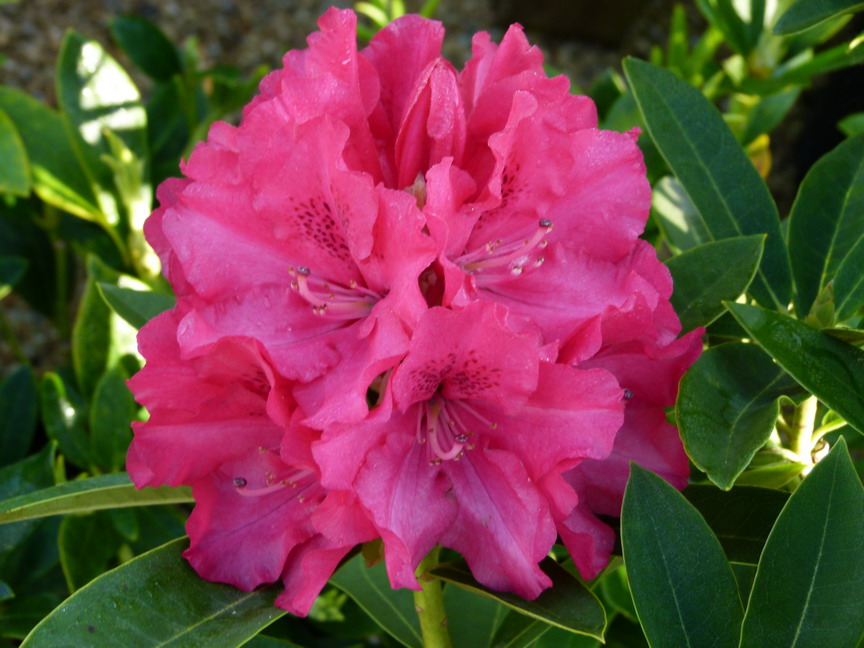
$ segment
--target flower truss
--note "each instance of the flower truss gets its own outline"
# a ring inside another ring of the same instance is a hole
[[[648,244],[638,238],[647,217],[650,191],[635,134],[600,131],[591,99],[570,94],[567,79],[544,75],[541,54],[514,25],[497,45],[483,32],[473,40],[473,57],[460,73],[439,55],[444,29],[436,22],[408,15],[381,31],[366,49],[357,51],[354,13],[330,9],[304,51],[287,52],[283,68],[267,75],[238,128],[217,122],[183,167],[184,178],[165,181],[145,230],[178,297],[177,305],[142,328],[139,340],[147,365],[129,384],[151,417],[136,426],[127,466],[137,486],[190,484],[197,504],[187,524],[192,543],[185,556],[202,577],[248,589],[281,579],[286,587],[276,604],[304,615],[342,558],[358,544],[381,538],[392,586],[419,589],[414,569],[436,544],[460,551],[480,583],[532,599],[551,583],[538,564],[560,537],[585,579],[601,571],[613,547],[614,532],[596,516],[618,514],[631,460],[684,487],[689,467],[675,429],[665,419],[681,375],[700,353],[700,330],[677,339],[681,327],[670,305],[671,278]]]

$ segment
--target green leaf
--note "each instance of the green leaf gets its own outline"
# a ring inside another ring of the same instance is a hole
[[[854,0],[796,0],[777,21],[772,32],[782,35],[791,34],[803,31],[840,15],[864,9],[864,3]]]
[[[66,458],[80,468],[85,469],[90,466],[90,444],[85,424],[86,418],[86,408],[80,396],[70,388],[58,374],[50,372],[43,376],[40,388],[40,401],[43,424],[49,438],[56,441],[61,452]]]
[[[8,295],[14,286],[24,275],[28,266],[28,259],[16,256],[0,256],[0,300]]]
[[[682,379],[676,406],[676,415],[682,440],[689,457],[719,487],[728,490],[748,465],[755,454],[768,440],[779,414],[778,400],[781,396],[800,391],[800,387],[756,344],[730,343],[711,348],[702,355]]]
[[[103,298],[112,309],[116,313],[131,325],[137,329],[162,312],[173,307],[175,302],[173,297],[159,293],[120,287],[109,283],[99,283],[98,286]]]
[[[666,264],[672,274],[674,289],[671,302],[682,323],[683,331],[689,331],[701,326],[707,326],[726,311],[723,301],[734,300],[744,292],[754,277],[761,259],[765,235],[730,238],[704,244],[686,251],[667,260]]]
[[[764,0],[742,3],[731,0],[698,0],[697,3],[710,22],[722,31],[730,47],[743,56],[747,56],[756,44],[762,29],[765,4]],[[749,16],[741,16],[738,11],[743,6],[755,15]]]
[[[864,133],[864,112],[858,112],[846,116],[838,122],[838,127],[848,138],[859,134]]]
[[[606,573],[600,581],[599,586],[603,601],[619,614],[623,615],[631,621],[638,623],[638,619],[631,593],[626,568],[623,564],[618,568]]]
[[[854,316],[864,305],[864,256],[864,231],[855,245],[849,251],[837,270],[833,286],[835,298],[835,318],[837,322],[842,322]],[[864,183],[862,183],[862,194],[864,194]]]
[[[84,515],[71,515],[62,520],[58,537],[61,564],[68,588],[71,594],[104,572],[120,547],[121,540],[107,515],[97,512]]]
[[[734,576],[717,539],[697,511],[670,485],[660,478],[633,463],[623,502],[621,530],[624,559],[636,609],[645,634],[653,648],[691,646],[707,646],[737,648],[739,631],[743,613]]]
[[[37,454],[32,455],[21,461],[11,464],[0,469],[0,497],[6,499],[18,494],[23,498],[29,493],[43,489],[53,484],[53,475],[54,449],[53,444],[48,444]],[[37,523],[31,522],[20,522],[16,524],[0,528],[0,573],[4,574],[4,579],[10,578],[6,563],[7,554],[32,532]]]
[[[859,549],[864,543],[864,489],[855,472],[844,440],[841,438],[828,456],[819,462],[790,498],[771,532],[759,564],[742,630],[741,648],[796,648],[806,646],[856,647],[864,631],[864,554]]]
[[[126,452],[132,439],[130,423],[136,415],[138,408],[133,397],[126,384],[127,375],[121,366],[117,366],[108,370],[100,379],[95,388],[90,409],[90,427],[92,443],[92,454],[94,462],[106,472],[116,472],[124,465]]]
[[[748,113],[741,137],[741,142],[745,147],[762,134],[768,134],[778,125],[794,106],[801,92],[801,88],[793,87],[760,98]]]
[[[0,110],[0,159],[3,163],[0,167],[0,193],[8,193],[23,197],[29,196],[31,189],[31,177],[29,161],[24,145],[13,122],[1,108]]]
[[[72,335],[72,352],[73,364],[78,382],[84,395],[90,399],[98,382],[105,371],[115,365],[118,359],[126,353],[137,353],[136,330],[112,311],[102,298],[98,285],[100,283],[116,284],[121,279],[121,275],[101,262],[97,257],[90,255],[87,260],[88,276]]]
[[[750,288],[751,293],[762,303],[785,309],[791,295],[791,275],[789,257],[780,230],[777,209],[764,182],[712,104],[697,90],[670,72],[636,59],[627,58],[624,67],[649,133],[699,212],[707,229],[715,240],[750,234],[767,234],[761,266]]]
[[[800,320],[807,316],[817,295],[835,276],[840,265],[858,240],[864,235],[864,134],[845,140],[813,165],[800,186],[789,220],[789,247],[796,287],[795,307]]]
[[[860,346],[864,345],[864,330],[848,328],[826,328],[821,331],[826,334],[853,345]]]
[[[505,606],[489,598],[477,595],[458,587],[445,587],[443,594],[447,616],[447,626],[455,648],[491,648],[493,635],[509,611]]]
[[[96,200],[88,181],[77,159],[68,137],[60,114],[23,92],[7,86],[0,86],[0,107],[12,120],[28,154],[35,193],[45,202],[81,217],[102,222],[104,218],[96,205]]]
[[[182,66],[177,50],[158,27],[148,20],[134,16],[120,16],[111,21],[110,30],[113,38],[135,64],[146,74],[157,81],[168,82],[174,74],[182,74]]]
[[[361,554],[346,562],[331,578],[329,582],[346,593],[382,628],[398,641],[409,648],[421,648],[423,644],[418,620],[411,593],[406,590],[392,590],[383,562],[371,567],[367,567]]]
[[[79,590],[38,624],[22,644],[22,648],[58,648],[72,646],[110,648],[181,646],[239,646],[286,612],[273,606],[276,592],[274,588],[245,592],[227,585],[210,583],[200,578],[180,556],[189,542],[184,538],[169,543],[140,556],[101,576]]]
[[[32,442],[36,427],[38,412],[38,401],[34,374],[30,368],[22,365],[9,373],[0,385],[0,466],[13,463],[26,457]]]
[[[550,625],[512,610],[510,610],[501,622],[491,640],[490,648],[527,648],[534,645],[536,640],[553,628]],[[572,636],[585,636],[585,635],[570,635]]]
[[[864,434],[864,351],[810,327],[792,318],[754,306],[732,303],[728,303],[728,308],[753,338],[800,384],[844,418],[851,426]]]
[[[656,183],[652,196],[652,212],[668,243],[674,248],[682,252],[711,241],[711,236],[700,217],[698,212],[679,181],[675,177],[665,176]]]
[[[789,497],[787,492],[755,487],[737,486],[729,491],[723,491],[711,486],[690,485],[683,491],[684,497],[698,510],[720,542],[729,561],[754,564],[758,562],[765,543],[776,519]]]
[[[807,467],[804,463],[786,461],[779,457],[775,457],[774,463],[768,465],[752,466],[741,474],[735,481],[735,486],[754,486],[772,489],[778,489],[783,487],[801,476]]]
[[[118,136],[135,160],[147,160],[146,113],[136,87],[125,71],[97,42],[87,39],[71,29],[65,35],[58,60],[57,81],[57,97],[75,149],[90,179],[100,207],[112,226],[118,224],[120,217],[116,192],[115,173],[103,158],[112,158],[114,153],[104,130],[109,130]]]
[[[540,566],[553,582],[553,586],[545,590],[533,601],[529,601],[512,594],[494,591],[477,582],[464,561],[442,564],[430,570],[431,574],[445,581],[498,601],[520,613],[554,626],[576,633],[602,639],[606,621],[604,610],[597,598],[585,585],[552,559],[548,558],[542,562]]]
[[[0,501],[0,524],[55,515],[87,512],[104,509],[158,505],[173,503],[190,503],[194,501],[188,487],[171,488],[167,487],[136,489],[125,472],[68,482],[26,494]]]

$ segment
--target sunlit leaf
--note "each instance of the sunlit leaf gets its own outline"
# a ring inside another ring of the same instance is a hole
[[[114,311],[127,322],[137,329],[144,325],[148,321],[160,313],[174,306],[175,301],[173,297],[159,293],[123,287],[103,282],[99,282],[98,286],[103,298]]]
[[[808,29],[830,19],[843,14],[864,9],[864,4],[858,0],[796,0],[779,19],[775,25],[773,30],[775,34],[791,34]]]

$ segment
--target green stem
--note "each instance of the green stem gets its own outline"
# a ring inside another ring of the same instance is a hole
[[[813,464],[811,453],[814,444],[813,433],[818,405],[818,401],[815,396],[809,396],[796,408],[791,425],[792,437],[792,449],[800,458],[802,463]]]
[[[443,600],[441,584],[440,580],[427,574],[428,570],[436,566],[439,558],[440,547],[435,547],[422,561],[415,572],[422,589],[414,593],[415,608],[419,618],[423,640],[424,648],[451,648],[451,642],[447,627],[447,620]]]

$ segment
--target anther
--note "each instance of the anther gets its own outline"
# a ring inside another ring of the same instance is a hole
[[[634,396],[634,395],[631,389],[625,388],[623,391],[623,396],[624,400],[631,400]]]
[[[242,488],[246,487],[247,483],[246,479],[241,477],[237,477],[233,479],[233,483],[236,488]]]

